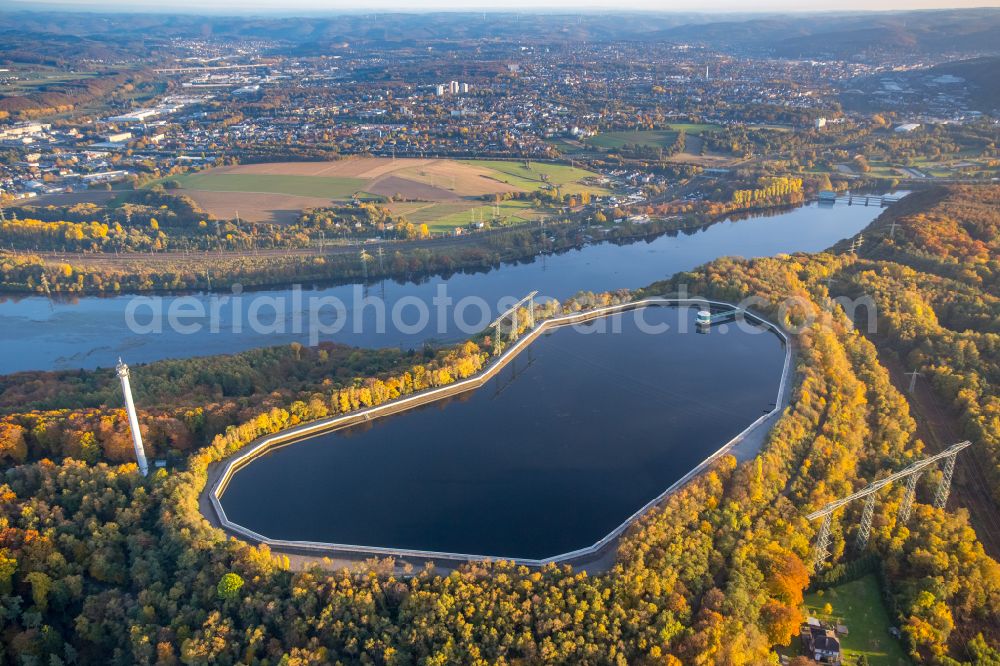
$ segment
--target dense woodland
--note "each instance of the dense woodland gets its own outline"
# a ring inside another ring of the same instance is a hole
[[[989,477],[993,497],[1000,503],[1000,314],[1000,186],[942,188],[919,193],[876,223],[871,241],[861,252],[862,260],[845,272],[845,290],[850,293],[871,295],[880,311],[877,337],[911,369],[919,370],[956,414],[965,435],[979,445],[984,471]]]
[[[149,79],[148,73],[142,71],[122,72],[107,71],[98,76],[84,76],[76,80],[64,81],[43,86],[38,90],[25,95],[0,96],[0,120],[12,116],[19,119],[25,119],[67,112],[96,101],[124,99],[135,94],[136,86],[140,86]]]
[[[218,219],[201,209],[192,198],[162,186],[176,182],[169,180],[146,189],[123,192],[107,206],[90,203],[81,203],[65,206],[19,206],[12,209],[9,218],[0,223],[0,243],[17,250],[101,253],[124,252],[156,252],[186,250],[249,250],[306,247],[320,239],[363,238],[379,235],[388,239],[407,239],[426,238],[429,234],[426,225],[414,225],[401,217],[394,217],[381,204],[385,201],[361,201],[323,208],[304,210],[295,223],[277,225],[242,222],[238,219]]]
[[[1000,188],[938,191],[906,203],[891,241],[885,240],[887,216],[866,232],[870,244],[860,258],[847,253],[785,256],[755,260],[724,259],[633,294],[590,295],[561,305],[566,310],[646,295],[675,293],[682,282],[690,292],[735,301],[753,293],[766,299],[765,313],[799,331],[794,397],[757,459],[739,465],[729,456],[641,520],[620,542],[617,564],[607,574],[589,574],[558,566],[535,571],[502,563],[468,565],[455,572],[394,572],[390,562],[372,562],[357,571],[290,570],[288,559],[226,537],[203,520],[197,507],[208,465],[241,448],[261,434],[468,375],[488,360],[486,338],[445,350],[408,354],[369,350],[282,348],[225,357],[153,364],[134,374],[156,379],[136,387],[147,404],[163,404],[163,411],[142,414],[158,454],[175,463],[143,480],[98,425],[68,426],[94,412],[121,424],[111,372],[32,373],[0,382],[5,468],[0,488],[0,660],[16,664],[106,663],[121,664],[749,664],[776,663],[771,649],[797,637],[803,591],[861,557],[851,546],[860,507],[849,506],[835,523],[832,561],[821,572],[809,573],[811,539],[817,526],[804,520],[807,512],[929,452],[917,438],[908,403],[878,359],[882,344],[936,351],[925,360],[944,396],[955,391],[954,412],[968,427],[975,446],[987,450],[1000,432],[996,410],[996,217],[989,216]],[[880,497],[869,549],[877,555],[907,649],[916,663],[988,665],[1000,662],[1000,566],[983,552],[964,510],[954,498],[946,512],[930,506],[937,471],[923,476],[910,522],[895,524],[903,488],[890,486]],[[232,405],[232,417],[211,428],[190,430],[186,443],[154,436],[157,421],[211,400]],[[830,298],[832,290],[862,285],[877,291],[879,336],[866,338]],[[954,232],[945,249],[928,246],[919,235],[930,217]],[[30,424],[39,415],[61,425],[56,447]],[[976,240],[988,244],[985,262],[958,248],[978,248]],[[792,308],[778,308],[790,296],[798,298]],[[231,376],[244,378],[227,389]]]

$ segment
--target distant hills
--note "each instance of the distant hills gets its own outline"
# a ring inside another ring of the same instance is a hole
[[[0,59],[12,51],[31,52],[46,46],[39,39],[65,44],[75,38],[74,48],[85,48],[104,59],[126,50],[136,53],[128,42],[154,43],[171,37],[212,36],[274,40],[303,49],[327,50],[345,44],[391,48],[431,42],[575,43],[617,40],[656,41],[705,45],[723,51],[805,58],[847,58],[891,54],[961,57],[1000,55],[1000,9],[983,9],[864,13],[835,13],[778,15],[746,14],[729,16],[674,13],[596,13],[574,14],[542,13],[393,13],[328,15],[296,18],[273,16],[212,16],[25,11],[0,12]]]
[[[1000,9],[975,9],[912,12],[833,15],[823,14],[760,18],[736,22],[720,22],[697,25],[682,25],[659,32],[654,37],[671,41],[684,41],[700,43],[722,50],[764,52],[783,57],[848,58],[864,54],[893,53],[937,55],[952,53],[1000,53]]]
[[[912,113],[934,113],[936,101],[943,96],[952,100],[949,104],[954,105],[954,100],[960,99],[964,108],[985,113],[994,113],[1000,110],[1000,56],[955,60],[931,66],[883,73],[854,80],[840,96],[845,109],[870,112],[893,110],[903,114]]]
[[[951,75],[964,79],[967,84],[968,93],[975,108],[982,111],[988,111],[1000,109],[1000,56],[959,61],[947,63],[933,67],[930,71],[937,75]]]

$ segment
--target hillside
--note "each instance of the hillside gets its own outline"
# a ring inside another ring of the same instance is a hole
[[[135,44],[123,49],[122,39],[148,44],[193,32],[216,37],[276,40],[299,47],[325,50],[337,45],[369,44],[392,48],[409,48],[418,42],[437,41],[454,43],[472,40],[533,42],[643,40],[702,44],[719,50],[750,51],[788,57],[854,57],[864,54],[928,55],[997,53],[1000,9],[982,9],[863,13],[833,13],[792,15],[665,13],[617,13],[612,21],[602,12],[579,14],[537,13],[444,13],[410,14],[386,12],[375,15],[355,14],[312,18],[308,21],[278,16],[256,17],[161,15],[52,14],[44,12],[9,12],[0,14],[0,33],[5,35],[0,55],[36,53],[39,34],[86,38],[76,45],[98,56],[126,57]]]
[[[949,75],[963,79],[971,100],[977,109],[983,112],[989,112],[1000,108],[1000,57],[986,57],[947,63],[932,68],[928,71],[935,76]]]

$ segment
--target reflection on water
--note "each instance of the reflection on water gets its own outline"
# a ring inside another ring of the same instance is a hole
[[[274,450],[235,473],[221,500],[230,520],[272,538],[527,558],[551,557],[595,543],[774,405],[784,359],[783,341],[771,332],[751,333],[731,325],[726,333],[695,334],[694,308],[649,308],[643,315],[645,322],[670,324],[670,331],[656,335],[643,334],[630,314],[621,315],[621,334],[587,332],[565,327],[535,341],[528,351],[483,387],[449,403],[436,403],[346,431],[323,434]],[[686,329],[678,327],[678,315],[685,317]]]
[[[506,266],[499,270],[427,279],[419,283],[387,281],[368,290],[369,296],[384,297],[388,310],[405,298],[431,302],[441,284],[447,287],[447,295],[456,302],[467,297],[482,297],[493,307],[504,297],[520,297],[533,289],[560,300],[583,290],[598,291],[640,287],[726,255],[753,257],[800,251],[820,251],[866,227],[882,210],[876,207],[846,206],[822,207],[812,204],[767,217],[721,222],[692,234],[665,235],[624,244],[602,243]],[[229,311],[223,311],[218,333],[209,333],[206,325],[200,333],[188,334],[168,330],[156,335],[136,335],[125,325],[125,313],[132,296],[87,297],[51,302],[41,297],[3,300],[0,309],[0,373],[32,369],[111,367],[120,354],[132,365],[162,359],[228,353],[294,341],[309,343],[308,331],[294,332],[291,322],[296,317],[308,320],[308,296],[333,296],[351,306],[353,285],[306,289],[307,303],[286,309],[284,332],[257,333],[246,328],[235,333]],[[351,325],[329,339],[358,346],[418,346],[426,340],[451,341],[466,337],[452,325],[413,332],[388,325],[384,332],[376,331],[374,308],[346,312],[352,321],[356,314],[364,324],[356,330]],[[289,289],[256,291],[255,296],[289,297]],[[209,312],[208,296],[198,295]],[[169,308],[171,297],[164,297],[163,308]]]

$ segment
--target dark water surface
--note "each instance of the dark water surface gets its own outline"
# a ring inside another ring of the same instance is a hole
[[[545,558],[594,544],[773,406],[784,360],[782,339],[765,328],[753,333],[731,325],[704,335],[695,333],[693,308],[653,307],[641,314],[648,323],[670,323],[671,330],[657,334],[641,333],[632,312],[613,317],[621,324],[621,333],[585,333],[604,323],[556,330],[540,338],[488,384],[472,393],[350,429],[315,436],[272,451],[235,473],[221,501],[230,520],[272,538],[524,558]],[[678,332],[679,315],[686,319],[689,333]]]
[[[0,300],[0,375],[18,370],[111,367],[120,355],[132,365],[156,360],[237,352],[258,347],[308,341],[308,325],[296,333],[292,319],[308,321],[309,297],[334,296],[345,303],[352,321],[357,310],[361,326],[348,325],[339,333],[321,338],[364,347],[417,346],[429,339],[445,342],[467,338],[450,317],[441,328],[435,324],[414,332],[388,322],[383,333],[377,330],[375,309],[358,307],[353,284],[304,290],[302,304],[293,303],[288,288],[256,292],[253,297],[282,299],[287,305],[280,331],[255,332],[244,324],[242,331],[233,331],[233,310],[223,306],[218,332],[213,333],[207,324],[192,334],[166,328],[161,333],[141,334],[128,329],[125,313],[132,296],[88,297],[51,303],[43,297]],[[601,243],[479,274],[457,274],[447,278],[435,278],[419,283],[388,281],[370,288],[369,296],[384,296],[388,311],[403,298],[429,303],[443,286],[455,302],[467,297],[482,297],[496,314],[500,298],[539,290],[542,295],[563,299],[582,290],[600,291],[641,287],[725,255],[770,256],[785,252],[818,252],[864,228],[881,212],[881,208],[838,204],[829,208],[813,204],[770,216],[722,222],[696,232],[667,235],[623,245]],[[162,297],[157,306],[165,313],[176,297]],[[199,294],[193,297],[210,312],[209,295]],[[150,318],[146,309],[140,307],[135,318],[144,323]],[[247,293],[243,303],[244,312],[252,301]],[[466,321],[476,321],[475,310],[470,310]]]

